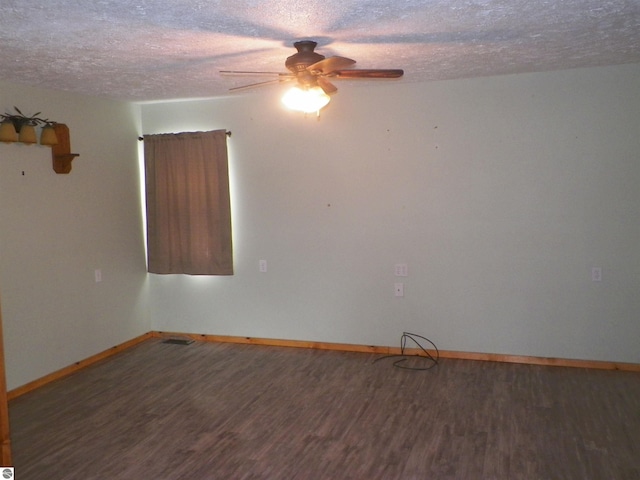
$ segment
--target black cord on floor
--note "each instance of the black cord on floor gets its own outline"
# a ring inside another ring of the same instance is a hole
[[[412,370],[429,370],[438,364],[439,358],[439,352],[436,346],[432,341],[425,337],[420,335],[406,332],[403,332],[401,339],[401,354],[388,355],[375,359],[374,363],[380,360],[391,358],[400,358],[392,363],[397,368]],[[410,355],[405,354],[407,340],[413,341],[425,355],[418,354]],[[408,366],[403,363],[407,361],[409,357],[417,357],[423,360],[429,364],[423,367],[412,366]],[[435,358],[417,339],[417,338],[421,339],[431,344],[436,354]]]

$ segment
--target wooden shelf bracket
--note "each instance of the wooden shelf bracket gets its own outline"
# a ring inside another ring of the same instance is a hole
[[[72,168],[72,160],[80,154],[70,153],[70,142],[69,129],[66,124],[56,123],[54,126],[55,131],[58,141],[57,145],[52,145],[52,162],[53,170],[58,174],[69,174]]]

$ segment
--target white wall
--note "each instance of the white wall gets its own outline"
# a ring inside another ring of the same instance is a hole
[[[138,159],[139,107],[131,104],[102,100],[2,83],[0,87],[0,108],[10,113],[15,105],[28,115],[41,110],[42,116],[67,124],[70,129],[72,151],[81,155],[74,160],[70,175],[58,175],[52,170],[50,148],[17,144],[0,144],[0,289],[3,319],[8,389],[14,388],[151,330],[143,296],[146,279],[140,203]],[[103,282],[95,283],[94,269],[102,269]]]
[[[278,88],[262,88],[249,95],[215,100],[142,105],[143,133],[154,133],[225,128],[231,130],[230,149],[236,276],[213,278],[150,275],[150,311],[152,327],[159,330],[396,346],[403,330],[429,336],[441,349],[618,361],[640,362],[637,340],[640,336],[640,188],[640,66],[636,65],[420,84],[394,82],[371,88],[340,81],[340,90],[319,120],[284,111],[278,104]],[[408,263],[409,277],[394,277],[394,264]],[[393,285],[400,280],[405,282],[405,298],[393,298]],[[602,267],[603,282],[591,282],[591,267]],[[258,272],[258,259],[268,260],[268,273]]]
[[[47,147],[0,144],[0,290],[4,327],[8,385],[11,389],[153,329],[186,332],[397,346],[402,330],[427,335],[442,349],[634,362],[640,362],[636,339],[640,338],[640,222],[640,161],[640,65],[420,84],[393,82],[370,88],[345,81],[320,120],[287,112],[278,105],[278,88],[264,88],[247,95],[215,100],[136,105],[0,83],[0,108],[9,112],[13,106],[69,124],[73,151],[80,153],[69,176],[54,174]],[[146,276],[140,206],[137,134],[229,128],[236,276],[216,277]],[[408,263],[410,276],[398,279],[393,273],[395,263]],[[603,282],[593,283],[590,277],[592,266],[603,267]],[[405,282],[405,298],[393,298],[393,283]],[[258,259],[268,259],[268,273],[258,273]],[[102,269],[103,282],[94,282],[94,269]]]

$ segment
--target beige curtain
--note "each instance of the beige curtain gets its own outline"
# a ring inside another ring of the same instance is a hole
[[[233,275],[231,223],[226,135],[224,129],[210,132],[194,132],[174,134],[144,135],[144,148],[146,183],[148,262],[148,272],[164,274]]]

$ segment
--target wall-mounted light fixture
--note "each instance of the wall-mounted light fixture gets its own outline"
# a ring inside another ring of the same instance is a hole
[[[31,116],[25,116],[17,107],[13,107],[17,113],[13,114],[5,113],[0,115],[1,120],[0,127],[0,142],[10,143],[15,142],[20,142],[26,144],[33,144],[38,143],[36,131],[36,127],[41,127],[40,140],[40,145],[51,146],[56,145],[58,142],[54,126],[56,122],[37,117],[41,113],[39,112]]]
[[[0,126],[0,142],[10,143],[19,142],[26,144],[33,144],[37,143],[36,127],[41,127],[40,138],[40,145],[51,147],[53,169],[56,173],[65,174],[70,173],[72,160],[79,155],[70,152],[69,128],[64,124],[37,117],[41,113],[39,112],[31,116],[24,115],[18,108],[14,106],[16,114],[0,114],[1,121]]]

